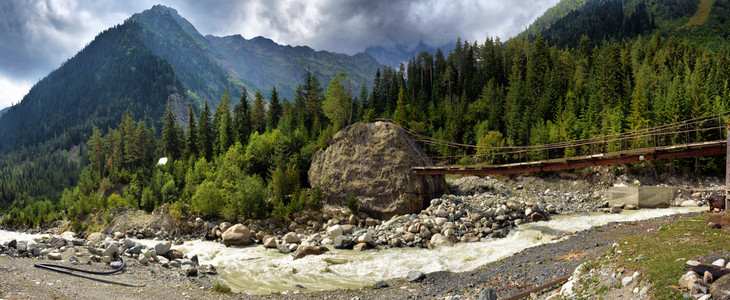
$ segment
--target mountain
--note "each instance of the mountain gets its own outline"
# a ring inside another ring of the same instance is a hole
[[[451,43],[443,45],[437,49],[427,45],[422,40],[415,47],[411,47],[399,44],[392,48],[388,48],[381,46],[372,46],[365,49],[365,53],[369,54],[377,60],[381,64],[398,69],[401,63],[407,66],[407,62],[420,53],[425,51],[434,54],[439,50],[440,50],[446,55],[455,48],[455,43]]]
[[[730,13],[730,0],[655,0],[651,1],[637,0],[563,0],[539,18],[522,33],[516,39],[534,38],[541,34],[551,44],[561,48],[570,47],[577,47],[582,36],[586,36],[592,41],[619,41],[623,39],[632,39],[640,35],[649,35],[655,32],[664,37],[674,36],[714,48],[724,47],[730,35],[730,25],[727,17]]]
[[[138,22],[127,21],[125,23],[106,30],[97,36],[89,45],[33,86],[27,95],[0,118],[0,150],[8,150],[23,146],[29,146],[50,142],[54,148],[68,149],[73,145],[79,145],[89,138],[93,124],[103,129],[118,123],[124,111],[128,109],[139,119],[158,128],[168,97],[182,101],[181,93],[185,90],[172,65],[149,50],[143,41],[142,28]]]
[[[307,47],[282,46],[262,37],[246,40],[239,36],[219,37],[202,35],[173,8],[157,5],[150,9],[132,16],[123,23],[101,33],[82,50],[32,87],[29,93],[0,119],[0,151],[49,142],[56,148],[67,149],[87,141],[94,125],[103,130],[119,123],[123,112],[128,108],[136,118],[159,130],[164,109],[170,97],[180,124],[187,124],[187,101],[198,111],[206,99],[214,109],[226,88],[235,98],[246,85],[251,94],[258,91],[267,96],[275,84],[281,96],[292,99],[297,85],[302,84],[305,72],[309,70],[319,77],[325,89],[331,77],[345,71],[353,81],[353,90],[363,84],[371,84],[379,64],[369,54],[347,55],[313,50]]]
[[[10,107],[5,107],[7,108],[0,109],[0,117],[8,111]]]
[[[209,35],[205,37],[209,44],[223,56],[217,62],[226,68],[233,77],[256,91],[268,96],[272,87],[276,85],[278,93],[283,97],[292,100],[298,85],[302,84],[307,70],[316,75],[325,88],[329,81],[340,72],[346,73],[353,83],[352,90],[358,92],[361,85],[372,85],[373,77],[380,65],[372,56],[363,53],[352,56],[324,51],[317,51],[305,46],[292,47],[279,45],[269,39],[260,36],[252,39],[246,39],[239,35],[220,37]]]

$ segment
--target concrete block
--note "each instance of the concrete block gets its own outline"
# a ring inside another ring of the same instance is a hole
[[[625,205],[629,204],[634,205],[640,208],[664,208],[669,207],[674,197],[676,188],[672,187],[610,187],[608,191],[609,197],[609,206],[620,205]]]

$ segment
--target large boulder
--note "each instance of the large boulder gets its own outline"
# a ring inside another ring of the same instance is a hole
[[[295,260],[310,255],[320,255],[330,250],[326,247],[322,246],[302,245],[300,247],[299,245],[293,255],[293,259]]]
[[[401,214],[416,213],[428,206],[430,200],[447,192],[446,184],[443,175],[419,175],[412,172],[411,168],[417,166],[429,166],[433,165],[408,133],[397,125],[387,122],[356,123],[345,128],[334,135],[327,149],[318,151],[314,154],[308,175],[311,186],[321,188],[326,203],[337,206],[343,206],[350,194],[356,195],[360,211],[377,218],[385,219]]]
[[[239,224],[234,225],[226,230],[222,235],[222,240],[225,246],[238,245],[248,245],[252,244],[252,240],[250,230],[245,226],[239,223]]]

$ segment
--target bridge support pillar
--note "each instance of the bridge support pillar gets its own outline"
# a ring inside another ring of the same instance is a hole
[[[727,149],[726,158],[726,183],[725,188],[726,192],[725,197],[726,195],[725,202],[725,208],[726,214],[730,208],[730,120],[726,124],[726,137],[725,137],[728,142],[726,144]]]

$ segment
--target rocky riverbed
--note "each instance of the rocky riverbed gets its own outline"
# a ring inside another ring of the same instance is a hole
[[[582,178],[560,178],[519,177],[508,179],[465,177],[449,181],[452,194],[433,199],[428,207],[418,214],[395,216],[388,220],[377,220],[364,214],[352,215],[344,211],[306,212],[298,214],[284,226],[265,220],[244,222],[241,226],[247,227],[241,245],[257,243],[284,253],[315,247],[326,245],[330,248],[360,250],[401,247],[433,248],[458,243],[468,243],[503,237],[520,224],[547,219],[556,214],[595,211],[606,205],[605,190],[611,184],[634,184],[651,179],[605,175]],[[216,280],[214,267],[197,265],[193,257],[183,257],[168,248],[157,251],[159,245],[179,244],[186,240],[198,238],[210,238],[225,242],[224,233],[234,224],[204,222],[200,220],[191,221],[184,225],[193,229],[191,234],[182,235],[180,228],[161,226],[153,228],[135,223],[115,220],[116,224],[122,225],[107,229],[104,234],[76,237],[51,236],[35,241],[4,246],[5,256],[18,256],[33,260],[42,259],[50,260],[60,258],[61,262],[73,265],[104,267],[104,263],[115,258],[114,254],[127,257],[128,266],[126,274],[132,273],[171,278],[190,286],[211,286]],[[448,280],[463,280],[466,273],[454,273],[444,272],[427,274],[411,283],[402,278],[385,281],[390,287],[399,286],[400,291],[388,287],[385,295],[399,296],[418,295],[424,296],[449,295],[475,296],[480,289],[473,283],[462,288],[471,292],[458,293],[453,289],[427,288],[437,277],[445,288]],[[690,181],[670,178],[688,190],[711,190],[719,187],[719,180]],[[704,192],[680,193],[676,194],[678,203],[694,196],[701,201]],[[339,291],[340,296],[358,295],[370,295],[367,290]],[[575,265],[555,262],[555,267],[570,273]],[[158,279],[140,275],[140,278],[127,278],[134,282],[154,282]],[[535,278],[536,282],[549,279],[559,272],[548,272]],[[520,262],[516,265],[502,265],[501,269],[520,268],[531,265]],[[552,259],[546,253],[540,263],[533,261],[534,268]],[[7,264],[16,265],[14,260],[0,259],[0,268]],[[145,237],[156,237],[169,242],[137,240]],[[225,296],[205,291],[203,295]],[[505,282],[516,281],[499,275]],[[491,284],[493,288],[500,289],[500,285]],[[29,270],[15,266],[19,270]]]

